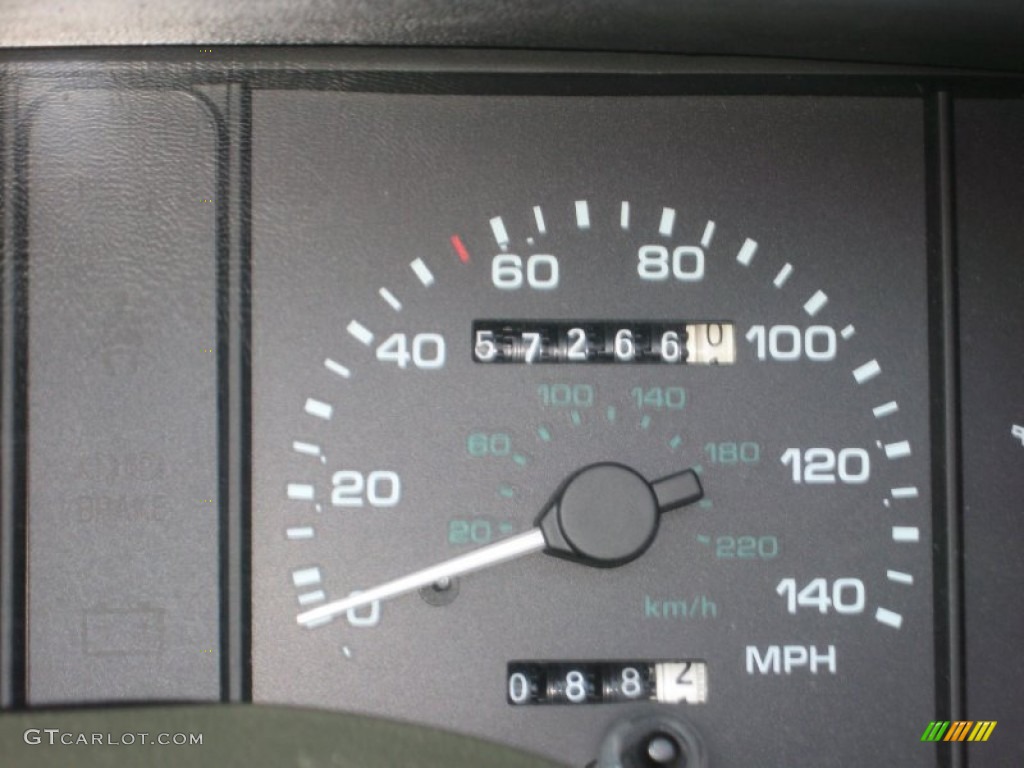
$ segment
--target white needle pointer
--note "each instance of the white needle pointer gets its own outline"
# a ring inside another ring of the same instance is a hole
[[[426,568],[367,590],[354,593],[345,598],[330,602],[299,614],[297,618],[298,623],[309,626],[370,604],[376,601],[397,597],[437,583],[515,559],[545,549],[546,543],[542,531],[537,527],[526,532]]]
[[[299,613],[296,622],[307,627],[318,626],[339,615],[379,601],[389,599],[540,551],[578,563],[599,567],[615,567],[634,560],[645,552],[655,538],[661,513],[692,503],[703,497],[703,490],[694,470],[686,470],[650,483],[629,467],[610,462],[586,466],[569,478],[537,518],[534,527],[528,531],[374,587]]]

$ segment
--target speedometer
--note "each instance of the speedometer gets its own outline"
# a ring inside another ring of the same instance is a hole
[[[923,215],[913,202],[922,180],[919,109],[899,102],[746,99],[573,99],[268,93],[255,101],[254,240],[254,698],[383,714],[493,738],[576,764],[803,765],[802,751],[828,737],[838,766],[873,759],[867,730],[885,746],[887,764],[927,764],[932,757],[888,724],[933,713],[932,572]],[[776,129],[777,151],[745,162],[752,120]],[[916,283],[920,301],[895,300],[894,284]],[[506,147],[508,155],[481,157],[474,142]],[[527,126],[548,128],[546,145]],[[865,167],[862,146],[877,150]]]

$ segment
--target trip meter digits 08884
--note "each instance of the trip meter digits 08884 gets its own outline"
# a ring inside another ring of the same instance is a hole
[[[804,745],[833,726],[879,728],[893,711],[931,713],[931,581],[928,446],[923,359],[897,344],[925,342],[923,307],[885,305],[886,281],[903,277],[885,262],[886,236],[859,229],[856,243],[822,232],[814,219],[764,225],[764,215],[684,185],[673,195],[607,178],[584,195],[546,188],[529,201],[431,201],[446,212],[427,221],[398,215],[388,235],[359,228],[362,219],[325,190],[320,212],[278,226],[296,237],[291,244],[256,241],[255,288],[255,697],[381,714],[495,738],[577,764],[634,749],[665,765],[685,753],[694,764],[797,764]],[[812,230],[839,254],[819,257],[788,230]],[[745,718],[749,742],[722,739],[720,724]],[[259,256],[285,247],[308,254],[309,262]],[[772,740],[776,717],[806,724]],[[340,159],[331,184],[352,184]],[[837,764],[847,764],[851,753],[838,737]],[[291,130],[269,116],[268,135]],[[348,105],[357,113],[374,102],[364,96]],[[444,120],[427,99],[424,120]]]

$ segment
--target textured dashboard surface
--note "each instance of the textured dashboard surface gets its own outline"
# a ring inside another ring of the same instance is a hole
[[[1006,597],[1024,583],[1024,561],[1019,557],[1021,500],[1024,495],[1024,390],[1021,379],[1024,368],[1024,307],[1019,299],[1024,288],[1024,234],[1018,222],[1024,197],[1024,153],[1019,142],[1024,129],[1024,105],[1019,100],[962,102],[956,111],[960,278],[959,282],[964,501],[964,571],[966,600],[967,712],[978,720],[993,712],[1019,723],[1024,665],[1018,647],[1024,632],[1024,616],[1010,609]],[[972,768],[1012,764],[1024,751],[1024,732],[1017,726],[970,760]]]
[[[212,3],[196,0],[146,4],[122,0],[9,0],[0,7],[0,47],[18,47],[222,44],[334,44],[408,46],[449,46],[678,53],[693,55],[757,56],[951,66],[1022,71],[1024,62],[1020,41],[1024,33],[1024,5],[1018,0],[829,0],[800,0],[768,4],[755,0],[657,0],[653,2],[513,0],[452,2],[445,0],[301,0],[285,3],[263,0]]]

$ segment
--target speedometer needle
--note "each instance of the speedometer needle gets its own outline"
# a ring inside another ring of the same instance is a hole
[[[454,577],[485,569],[539,551],[590,566],[613,567],[628,563],[643,554],[654,540],[662,513],[694,503],[703,497],[703,490],[695,472],[691,468],[650,483],[630,467],[612,463],[590,464],[568,478],[537,517],[531,530],[368,589],[298,614],[297,622],[308,627],[318,625],[340,614],[383,600],[393,598]]]

